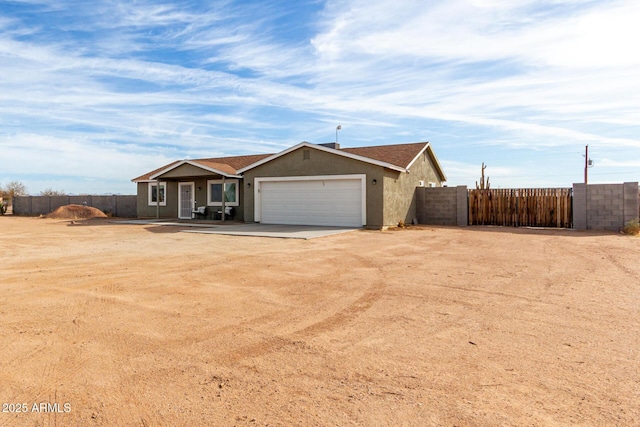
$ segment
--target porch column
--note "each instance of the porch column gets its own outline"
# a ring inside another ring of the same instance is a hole
[[[221,214],[223,223],[225,220],[225,177],[226,176],[222,175],[222,201],[221,210],[222,214]]]
[[[160,195],[160,180],[159,177],[156,181],[156,219],[159,219],[159,209],[160,201],[159,203]]]

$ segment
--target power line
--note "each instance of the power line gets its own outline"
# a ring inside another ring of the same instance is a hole
[[[590,175],[612,175],[625,174],[640,173],[640,167],[638,170],[632,171],[611,172],[595,173],[590,173]]]

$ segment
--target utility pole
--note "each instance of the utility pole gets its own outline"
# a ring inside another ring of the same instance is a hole
[[[588,149],[588,145],[586,145],[585,150],[585,160],[584,177],[584,181],[585,185],[588,184],[588,166],[589,162]]]
[[[588,169],[594,166],[594,165],[593,161],[589,158],[588,151],[588,144],[585,149],[585,165],[584,180],[585,184],[588,184]]]

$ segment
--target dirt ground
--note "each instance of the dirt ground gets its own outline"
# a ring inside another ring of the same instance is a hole
[[[81,222],[0,216],[0,426],[638,426],[640,418],[640,238],[608,233],[502,228],[426,228],[391,231],[358,231],[311,240],[294,240],[183,233],[176,227],[113,224],[109,219]]]

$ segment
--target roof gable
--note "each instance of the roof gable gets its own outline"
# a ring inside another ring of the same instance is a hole
[[[142,175],[132,180],[134,182],[142,182],[155,181],[156,178],[185,164],[189,164],[207,171],[227,177],[234,177],[238,175],[238,169],[256,162],[266,157],[270,156],[270,154],[259,154],[257,155],[251,155],[201,159],[187,160],[182,160],[176,161]]]
[[[433,150],[429,142],[412,143],[389,145],[348,148],[341,149],[341,150],[382,161],[402,167],[408,171],[414,163],[423,153],[427,152],[441,180],[446,181],[447,179],[442,167]]]
[[[175,171],[185,165],[190,165],[207,172],[228,177],[236,177],[237,175],[234,169],[227,164],[214,162],[204,162],[200,160],[183,160],[164,169],[157,173],[150,176],[151,181],[162,177],[162,175],[168,174],[173,171]]]
[[[303,141],[302,142],[279,153],[271,155],[252,164],[238,170],[238,173],[242,173],[249,170],[278,158],[298,149],[304,147],[311,148],[349,158],[373,164],[390,169],[396,170],[402,172],[407,171],[404,167],[387,162],[386,161],[364,156],[360,154],[341,149],[336,149]]]
[[[153,181],[165,174],[185,164],[189,164],[215,174],[227,177],[237,177],[244,172],[287,154],[302,147],[307,147],[402,172],[407,172],[415,161],[426,151],[442,181],[446,181],[446,176],[429,142],[374,146],[336,149],[304,141],[294,146],[275,154],[262,154],[188,160],[179,160],[149,172],[132,180],[134,182],[148,182]]]
[[[428,154],[435,168],[437,173],[439,174],[440,178],[443,182],[447,181],[447,178],[441,165],[432,148],[430,144],[425,148],[425,150]],[[410,166],[417,159],[420,154],[411,162]]]

